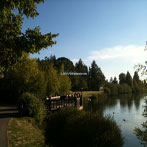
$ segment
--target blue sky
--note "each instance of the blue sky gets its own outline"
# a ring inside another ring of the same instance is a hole
[[[134,65],[138,63],[143,63],[147,58],[147,54],[144,50],[147,38],[147,0],[61,0],[46,0],[45,3],[38,5],[38,12],[41,14],[34,19],[25,20],[23,26],[23,30],[29,28],[33,28],[36,26],[40,26],[42,33],[52,32],[53,33],[59,33],[59,36],[56,38],[57,44],[50,48],[41,51],[39,55],[35,54],[30,57],[37,57],[44,58],[45,56],[56,55],[56,57],[67,57],[75,63],[80,57],[88,67],[94,59],[98,65],[104,73],[108,80],[111,76],[118,76],[120,72],[125,72],[129,71],[132,75],[134,71]]]

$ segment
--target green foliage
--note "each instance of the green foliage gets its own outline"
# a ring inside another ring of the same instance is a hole
[[[89,80],[88,78],[89,82],[89,90],[99,90],[99,88],[103,85],[105,81],[105,77],[101,70],[97,65],[95,61],[93,61],[89,70]]]
[[[107,82],[105,82],[105,87],[108,87],[110,89],[111,93],[111,95],[126,94],[134,93],[145,92],[147,90],[147,86],[146,81],[143,82],[140,80],[137,72],[134,72],[133,80],[129,72],[126,73],[128,74],[121,73],[119,76],[119,85],[115,76],[114,81],[112,77],[111,78],[109,83]]]
[[[3,1],[0,1],[0,39],[0,67],[4,70],[0,72],[4,72],[3,73],[9,69],[14,64],[15,64],[19,57],[21,57],[21,56],[23,52],[30,53],[34,53],[38,52],[43,48],[48,48],[48,46],[51,46],[56,43],[53,39],[54,38],[59,35],[57,34],[53,34],[49,33],[45,34],[42,34],[39,27],[35,27],[34,29],[27,29],[25,33],[22,32],[22,26],[25,15],[28,18],[32,18],[36,17],[39,13],[37,11],[37,4],[39,4],[45,0],[25,0],[21,1],[17,0],[5,1],[1,0]]]
[[[80,73],[80,72],[83,73],[88,73],[88,69],[86,65],[85,66],[83,62],[80,58],[79,60],[75,65],[75,70]]]
[[[87,112],[81,111],[79,111],[75,109],[70,108],[66,108],[58,112],[53,113],[50,117],[47,123],[46,134],[46,143],[53,145],[51,146],[62,147],[82,147],[80,146],[89,147],[98,147],[96,146],[103,147],[107,146],[112,147],[121,147],[123,143],[120,130],[117,125],[112,119],[108,117],[104,118],[104,117],[96,113],[97,114],[91,114]]]
[[[128,94],[132,93],[132,91],[131,87],[127,84],[124,83],[124,84],[119,85],[118,93],[121,94]]]
[[[104,88],[104,93],[108,95],[108,96],[111,95],[111,90],[109,88],[105,87]]]
[[[61,57],[62,58],[58,58],[56,62],[56,66],[58,70],[60,68],[63,63],[64,66],[64,71],[67,72],[73,72],[74,71],[74,67],[73,62],[68,59],[69,58]]]
[[[112,82],[114,84],[118,84],[117,78],[115,76],[114,79]]]
[[[138,128],[135,129],[135,133],[139,139],[140,139],[142,144],[145,146],[147,145],[147,121],[142,124],[142,129]],[[146,117],[147,119],[147,100],[146,98],[145,103],[146,103],[144,113],[143,112],[144,117]]]
[[[70,93],[71,87],[71,82],[70,78],[66,75],[59,75],[60,85],[59,94],[62,95],[66,95]],[[61,68],[61,72],[64,72],[64,66],[62,63]]]
[[[75,91],[81,91],[81,88],[83,90],[87,90],[88,88],[87,83],[84,77],[80,76],[74,76],[72,79],[72,90]]]
[[[47,85],[46,94],[51,96],[52,95],[59,94],[60,85],[59,76],[57,75],[57,71],[54,69],[52,64],[50,64],[48,70],[47,68],[45,78],[47,82]]]
[[[125,82],[126,83],[133,89],[134,88],[133,85],[133,80],[129,72],[127,72]]]
[[[87,75],[83,75],[81,76],[77,76],[72,79],[76,81],[73,81],[73,84],[74,90],[81,90],[82,89],[87,90],[88,88],[88,86],[87,81],[88,83],[87,79],[88,81],[88,76]],[[81,59],[79,59],[79,60],[75,65],[75,71],[78,73],[87,73],[88,75],[88,69],[86,65],[85,65]]]
[[[71,82],[69,77],[65,75],[61,76],[60,77],[60,83],[59,94],[62,95],[66,95],[70,93],[71,87]]]
[[[134,90],[133,88],[134,92],[138,93],[140,90],[140,89],[135,79],[133,79]]]
[[[26,92],[27,93],[23,93],[19,100],[18,105],[19,103],[18,107],[20,112],[23,116],[27,116],[32,117],[36,120],[37,124],[41,125],[41,124],[46,116],[46,111],[45,106],[41,100],[34,95],[30,93]]]
[[[123,73],[122,72],[119,76],[119,84],[121,84],[125,83],[126,79],[126,75]]]
[[[138,86],[141,82],[139,78],[138,72],[136,71],[134,72],[133,81],[137,81],[136,82]]]
[[[14,65],[13,69],[9,70],[9,72],[7,74],[7,78],[10,80],[13,91],[13,92],[16,91],[18,97],[19,96],[25,92],[29,92],[33,93],[38,96],[40,97],[44,97],[45,95],[44,96],[46,89],[46,82],[44,77],[44,73],[43,72],[39,70],[37,61],[34,59],[30,59],[25,53],[19,60],[19,62]]]
[[[112,95],[118,95],[118,84],[108,83],[107,84],[106,82],[105,87],[109,88],[111,96]]]

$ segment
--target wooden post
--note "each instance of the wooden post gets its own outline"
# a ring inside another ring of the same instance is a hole
[[[75,103],[75,108],[77,105],[77,97],[76,96],[74,97]]]
[[[80,105],[81,107],[83,102],[82,95],[80,95],[80,96]]]
[[[51,112],[51,100],[50,96],[48,101],[49,109]]]

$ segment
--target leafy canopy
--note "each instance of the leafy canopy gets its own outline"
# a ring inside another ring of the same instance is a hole
[[[0,60],[0,71],[1,75],[6,70],[13,65],[22,54],[23,52],[30,53],[34,53],[39,52],[42,48],[46,48],[56,43],[57,42],[52,39],[59,35],[57,34],[46,33],[48,34],[42,34],[39,27],[35,27],[34,29],[27,29],[24,34],[22,31],[22,25],[25,17],[29,18],[33,18],[40,14],[37,11],[37,4],[39,4],[45,0],[10,0],[1,0],[0,3]]]

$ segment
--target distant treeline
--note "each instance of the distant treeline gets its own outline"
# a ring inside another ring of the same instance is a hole
[[[119,76],[119,82],[118,82],[116,77],[110,79],[110,82],[106,81],[105,83],[104,92],[109,95],[127,94],[134,93],[144,92],[147,91],[147,85],[146,80],[142,81],[141,81],[137,72],[135,70],[133,78],[132,77],[128,71],[127,74],[123,73],[122,72]]]

